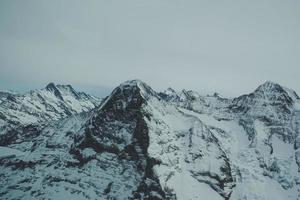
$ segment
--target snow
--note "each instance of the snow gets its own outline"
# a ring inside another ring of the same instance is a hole
[[[254,127],[256,131],[256,135],[258,140],[261,141],[267,140],[268,136],[266,133],[265,128],[263,122],[262,122],[259,120],[255,120],[254,125]]]
[[[0,113],[6,116],[7,120],[13,124],[26,125],[45,122],[61,119],[66,117],[71,114],[75,114],[88,111],[94,108],[99,104],[101,100],[87,95],[83,93],[75,97],[73,93],[64,87],[70,88],[69,87],[60,85],[61,93],[63,100],[57,97],[54,92],[46,89],[34,90],[29,92],[22,95],[16,94],[11,94],[15,100],[7,100],[5,96],[0,100],[4,101],[0,104]]]
[[[286,190],[281,187],[280,184],[273,180],[269,178],[266,178],[262,180],[256,179],[249,180],[246,182],[245,180],[242,184],[238,184],[236,188],[233,192],[231,198],[232,199],[242,199],[261,200],[288,200],[288,199],[292,200],[296,200],[297,198],[297,189],[294,187],[292,191],[290,190]]]
[[[219,200],[223,200],[223,198],[218,194],[210,187],[207,184],[198,182],[196,179],[192,178],[190,174],[185,174],[189,172],[183,171],[181,173],[177,173],[173,176],[171,177],[166,186],[172,188],[176,191],[176,196],[178,200],[195,200],[200,199]]]
[[[91,157],[95,155],[96,155],[96,153],[93,149],[89,148],[87,148],[82,151],[82,156],[85,158]]]
[[[24,154],[24,152],[20,151],[19,150],[7,147],[0,146],[0,158],[2,158],[14,156],[23,156]]]
[[[117,91],[134,91],[139,90],[140,95],[146,102],[143,106],[141,111],[147,124],[149,139],[148,156],[156,160],[160,163],[153,166],[154,173],[158,178],[161,187],[167,195],[175,195],[178,200],[196,200],[200,199],[219,200],[223,199],[236,200],[248,199],[255,200],[294,200],[299,199],[300,172],[299,174],[300,150],[295,144],[298,137],[300,104],[295,99],[290,115],[279,111],[277,98],[274,106],[271,98],[281,96],[274,93],[275,83],[268,82],[256,92],[254,100],[247,97],[236,104],[249,106],[249,110],[241,114],[229,109],[234,100],[223,99],[217,96],[202,96],[192,91],[183,91],[179,101],[176,94],[170,89],[166,95],[174,95],[173,99],[167,101],[159,99],[154,91],[144,83],[138,80],[134,80],[123,83],[112,94]],[[1,102],[0,112],[12,119],[25,124],[48,121],[48,125],[40,128],[37,134],[28,139],[20,139],[15,143],[0,148],[1,166],[0,199],[114,199],[121,200],[130,198],[141,182],[144,176],[139,167],[139,161],[125,158],[120,159],[120,154],[105,152],[97,152],[90,147],[76,149],[83,160],[81,164],[75,154],[69,153],[77,144],[77,139],[84,135],[87,128],[99,130],[98,135],[107,126],[112,137],[121,139],[119,143],[106,138],[104,145],[115,145],[121,150],[133,142],[133,130],[129,128],[128,124],[117,120],[116,121],[91,124],[94,118],[112,96],[108,97],[100,107],[91,111],[95,106],[91,98],[78,100],[70,87],[57,86],[64,100],[57,98],[52,92],[45,89],[34,92],[30,95],[18,96],[17,103]],[[125,110],[128,100],[132,100],[132,96],[128,95],[125,100],[120,102]],[[64,109],[69,110],[73,114],[67,117]],[[155,197],[161,196],[155,191],[149,191]],[[7,121],[1,120],[1,127],[6,125]],[[40,101],[38,94],[42,96],[46,102]],[[254,133],[250,138],[248,127]],[[240,120],[246,121],[247,127],[242,124]],[[287,136],[293,136],[288,140],[283,140]],[[110,192],[105,192],[106,188],[110,188]],[[61,119],[56,122],[52,119]]]
[[[280,139],[276,136],[273,136],[272,138],[273,150],[273,154],[277,156],[275,157],[282,158],[289,158],[290,156],[294,156],[295,151],[294,150],[293,146],[288,143],[286,143]]]
[[[249,141],[246,133],[236,120],[224,121],[215,119],[213,116],[205,114],[201,114],[181,108],[179,110],[185,113],[185,114],[194,116],[200,119],[205,124],[209,126],[221,129],[227,133],[227,135],[220,135],[216,132],[214,135],[218,138],[222,145],[226,150],[234,168],[233,170],[237,169],[242,176],[238,180],[237,186],[233,189],[233,193],[230,199],[241,199],[245,198],[254,199],[297,199],[297,189],[294,187],[288,190],[283,189],[280,183],[263,175],[263,169],[258,166],[260,166],[256,150],[249,148],[250,141]],[[297,165],[293,162],[289,161],[289,159],[293,159],[295,152],[292,145],[284,142],[277,137],[272,137],[273,150],[274,150],[273,154],[276,159],[281,159],[285,162],[279,162],[282,170],[285,174],[281,176],[288,178],[289,176],[290,178],[289,182],[293,180],[293,174],[297,173]],[[268,138],[267,129],[261,121],[257,120],[254,123],[258,144],[259,151],[267,158],[267,153],[266,146],[264,143]],[[289,166],[283,163],[294,163]],[[209,163],[202,163],[202,165],[208,165]],[[211,172],[217,169],[210,169]]]
[[[295,104],[294,107],[296,111],[300,111],[300,101],[299,100],[297,101],[296,102]]]
[[[208,127],[203,124],[200,120],[193,115],[189,111],[181,109],[179,110],[172,106],[164,106],[153,100],[146,109],[151,111],[157,118],[147,122],[150,130],[150,144],[148,151],[151,156],[162,161],[163,164],[154,167],[155,171],[159,178],[161,185],[166,187],[173,191],[176,195],[177,199],[197,199],[201,198],[208,199],[224,199],[221,195],[215,192],[205,181],[209,182],[216,183],[216,180],[206,177],[195,177],[194,173],[204,173],[208,172],[214,174],[221,174],[220,167],[224,164],[224,160],[218,158],[222,153],[216,144],[214,144],[207,146],[207,142],[204,138],[210,138],[211,136]],[[199,152],[203,151],[202,158],[194,160],[193,159]]]

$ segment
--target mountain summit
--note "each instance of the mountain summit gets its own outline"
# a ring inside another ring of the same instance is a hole
[[[3,121],[0,125],[3,129],[9,128],[11,126],[21,125],[19,126],[27,125],[35,123],[42,123],[54,120],[62,119],[69,116],[83,112],[86,112],[99,105],[101,100],[95,97],[89,95],[82,92],[77,92],[69,85],[56,85],[53,83],[49,83],[45,88],[31,91],[27,93],[23,94],[12,94],[4,95],[0,96],[1,99],[0,104],[0,113],[3,117]]]
[[[2,93],[0,104],[0,175],[3,179],[0,183],[0,199],[60,199],[64,198],[75,199],[114,199],[119,200],[132,199],[161,200],[165,199],[176,200],[200,199],[221,200],[260,199],[291,200],[300,199],[300,101],[295,92],[270,81],[260,85],[254,92],[231,99],[222,98],[218,95],[203,96],[191,90],[176,91],[169,89],[164,92],[157,92],[141,80],[130,80],[121,84],[113,90],[111,94],[102,100],[74,90],[71,86],[50,83],[44,89],[32,91],[24,95]]]
[[[280,103],[286,103],[290,105],[293,103],[292,97],[290,96],[289,95],[287,91],[281,86],[279,84],[268,81],[258,87],[254,92],[253,94],[262,98],[264,98],[270,101],[276,101],[276,102],[280,101]]]

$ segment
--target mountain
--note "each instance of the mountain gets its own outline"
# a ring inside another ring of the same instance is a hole
[[[5,123],[22,124],[22,131],[16,126],[10,125],[10,132],[3,128],[0,137],[1,146],[0,151],[0,199],[173,199],[183,199],[238,200],[242,199],[261,200],[300,199],[300,101],[298,95],[292,90],[271,82],[264,83],[251,93],[232,99],[223,98],[216,94],[209,96],[201,96],[197,92],[184,90],[179,93],[170,88],[163,92],[156,92],[144,82],[137,80],[131,80],[123,83],[114,89],[111,94],[100,102],[89,96],[74,91],[71,86],[62,86],[51,84],[36,93],[42,93],[45,100],[42,105],[51,105],[54,101],[59,109],[41,112],[41,123],[24,123],[18,113],[10,112],[11,107],[2,107],[1,118]],[[9,105],[15,99],[26,101],[24,95],[1,93],[1,105]],[[95,100],[93,106],[86,108],[82,102],[92,102],[91,98]],[[75,98],[81,107],[72,107]],[[35,108],[30,116],[38,116],[32,113],[40,113]],[[16,107],[17,112],[25,111],[20,107]],[[9,137],[17,132],[19,137]],[[58,116],[52,118],[47,115]],[[65,112],[65,107],[70,112]]]
[[[53,83],[49,83],[45,88],[31,91],[24,94],[19,94],[4,92],[0,92],[0,132],[2,132],[2,137],[8,132],[8,137],[12,137],[11,131],[12,132],[16,132],[16,130],[25,129],[30,127],[43,126],[47,125],[51,121],[59,120],[80,113],[89,111],[101,103],[101,99],[91,96],[82,92],[77,92],[69,85],[56,85]],[[9,142],[1,140],[0,145]]]

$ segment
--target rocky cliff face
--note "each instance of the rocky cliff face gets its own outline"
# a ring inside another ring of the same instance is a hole
[[[60,199],[64,198],[75,199],[234,199],[300,199],[300,138],[299,134],[300,112],[300,101],[296,93],[275,83],[267,82],[259,87],[252,93],[232,99],[221,98],[218,94],[210,96],[202,96],[192,91],[183,91],[179,93],[171,89],[158,94],[142,81],[134,80],[120,84],[98,107],[95,99],[82,93],[78,93],[69,86],[58,86],[50,83],[42,92],[45,98],[43,105],[52,105],[55,98],[57,109],[36,119],[43,121],[44,126],[38,126],[34,123],[29,123],[20,130],[11,124],[9,131],[1,129],[0,168],[1,182],[0,197],[4,199]],[[14,99],[25,101],[25,97],[5,93],[1,95],[1,104],[6,105]],[[2,107],[1,118],[5,123],[12,123],[11,107]],[[15,123],[25,124],[16,114]],[[33,92],[33,100],[41,92]],[[50,115],[57,117],[46,123]],[[75,100],[81,107],[73,107]],[[40,111],[34,109],[33,116]],[[15,107],[18,112],[22,107]]]

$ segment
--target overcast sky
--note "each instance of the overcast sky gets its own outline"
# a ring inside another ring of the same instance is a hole
[[[260,84],[267,80],[271,80],[294,89],[300,94],[300,1],[294,0],[274,0],[270,1],[258,0],[250,1],[180,0],[108,0],[102,1],[32,0],[1,0],[0,5],[0,89],[38,88],[49,82],[66,83],[92,90],[99,88],[111,88],[128,79],[141,79],[154,88],[159,90],[170,86],[176,89],[193,89],[203,93],[209,93],[216,91],[226,96],[235,96],[252,91]]]

